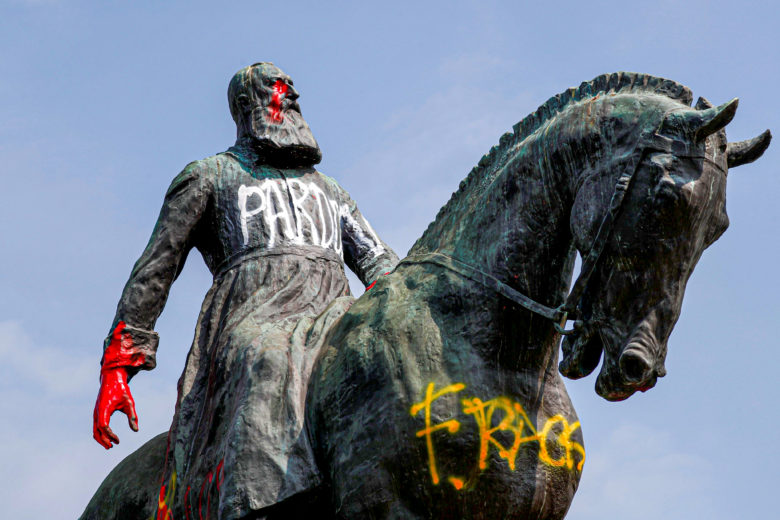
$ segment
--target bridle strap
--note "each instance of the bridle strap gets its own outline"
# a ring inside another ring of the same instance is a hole
[[[583,293],[608,240],[630,184],[637,170],[647,148],[641,148],[649,139],[648,133],[642,133],[637,141],[637,145],[628,158],[626,167],[616,183],[607,212],[600,225],[595,238],[588,252],[583,259],[581,271],[564,303],[560,308],[562,312],[573,315],[575,314]]]
[[[666,137],[658,134],[661,124],[654,132],[643,131],[637,140],[637,144],[628,159],[626,166],[616,183],[607,213],[601,223],[595,239],[583,261],[581,271],[570,292],[560,310],[569,315],[575,315],[583,293],[610,236],[615,222],[622,207],[625,196],[644,156],[649,152],[660,152],[669,153],[679,157],[699,158],[708,160],[704,154],[698,153],[689,143]],[[663,116],[662,123],[667,118]]]

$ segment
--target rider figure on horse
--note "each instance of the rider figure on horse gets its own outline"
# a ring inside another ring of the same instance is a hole
[[[353,303],[344,269],[345,262],[366,286],[395,267],[399,257],[377,236],[345,189],[313,167],[321,160],[321,151],[301,113],[292,79],[271,63],[256,63],[237,72],[228,86],[230,110],[237,127],[237,142],[225,152],[189,164],[171,183],[149,243],[134,267],[121,296],[102,359],[101,385],[94,413],[94,438],[107,449],[119,440],[109,426],[110,415],[118,410],[128,415],[131,428],[137,431],[135,405],[127,383],[140,370],[154,369],[158,337],[152,329],[191,248],[198,248],[215,280],[205,297],[184,371],[179,381],[176,409],[168,439],[157,507],[180,519],[200,515],[224,519],[241,518],[305,492],[320,482],[303,426],[303,407],[312,365],[328,329]]]

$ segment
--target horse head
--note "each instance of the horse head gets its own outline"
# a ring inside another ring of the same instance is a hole
[[[664,365],[668,339],[680,312],[686,284],[703,251],[723,234],[729,224],[725,205],[727,169],[758,159],[772,139],[768,131],[749,141],[728,144],[724,129],[736,113],[737,99],[716,107],[701,98],[694,108],[662,95],[612,95],[579,107],[580,112],[601,116],[597,129],[586,134],[591,141],[585,146],[601,160],[590,160],[592,167],[578,176],[570,221],[574,244],[583,256],[583,271],[588,270],[576,311],[579,320],[575,333],[563,339],[563,358],[559,368],[562,374],[572,379],[586,376],[597,367],[603,351],[603,363],[596,382],[596,392],[607,400],[622,400],[653,387],[667,372]]]

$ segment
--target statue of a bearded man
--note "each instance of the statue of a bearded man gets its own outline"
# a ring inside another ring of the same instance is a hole
[[[150,508],[157,518],[261,518],[319,485],[319,475],[303,428],[305,395],[312,365],[328,329],[353,302],[343,267],[345,261],[366,286],[396,265],[397,255],[379,239],[345,190],[314,168],[322,155],[297,103],[298,94],[290,77],[271,63],[258,63],[240,70],[230,81],[228,93],[231,113],[237,125],[237,142],[225,152],[190,164],[173,180],[147,247],[135,265],[122,294],[103,354],[100,389],[94,413],[94,438],[107,449],[119,440],[108,425],[111,414],[117,410],[127,413],[132,428],[137,430],[137,416],[127,382],[140,370],[154,369],[158,338],[153,329],[171,287],[193,246],[199,250],[215,279],[203,303],[185,368],[178,384],[178,398],[160,476],[147,475],[156,492]]]

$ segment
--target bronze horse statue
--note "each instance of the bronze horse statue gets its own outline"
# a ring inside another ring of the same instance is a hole
[[[572,379],[589,375],[604,358],[596,383],[596,393],[613,402],[652,388],[663,375],[667,340],[679,316],[685,285],[702,252],[729,226],[725,205],[727,169],[758,159],[772,140],[768,131],[751,140],[728,144],[724,128],[735,115],[737,100],[714,107],[701,97],[693,108],[691,90],[675,82],[639,73],[606,74],[555,96],[515,126],[475,167],[396,269],[355,302],[330,331],[309,383],[306,423],[299,439],[302,449],[313,449],[323,484],[314,494],[274,506],[263,518],[416,519],[559,519],[565,516],[577,488],[585,458],[582,430],[559,372]],[[107,478],[81,518],[156,518],[160,480],[153,477],[165,454],[165,435],[158,436],[126,459]],[[571,285],[577,251],[583,257],[581,273]]]
[[[309,432],[337,517],[353,519],[559,519],[565,516],[577,487],[585,457],[581,428],[560,374],[577,379],[592,373],[603,356],[595,391],[614,402],[652,388],[665,373],[666,343],[680,313],[685,285],[704,249],[714,242],[729,226],[725,205],[727,170],[758,158],[770,143],[769,131],[748,142],[727,143],[724,127],[736,113],[737,99],[714,108],[701,97],[693,109],[690,89],[672,81],[643,74],[618,73],[601,76],[554,97],[518,124],[479,162],[398,267],[352,306],[332,330],[310,384],[308,404]],[[582,256],[582,271],[569,292],[577,250]],[[563,333],[563,357],[559,365],[558,346]],[[572,330],[561,328],[567,320],[575,319]]]

